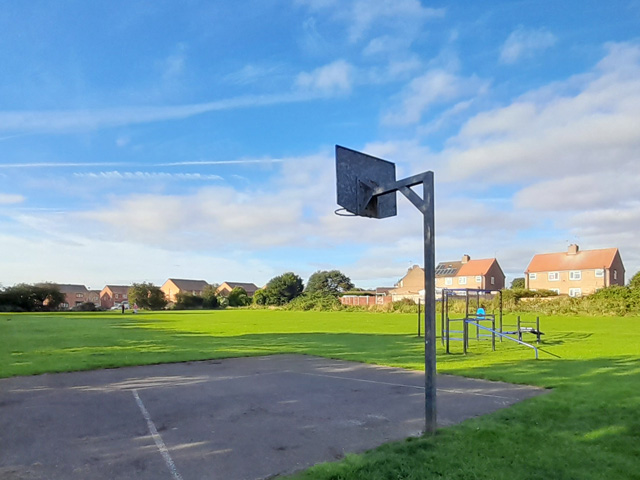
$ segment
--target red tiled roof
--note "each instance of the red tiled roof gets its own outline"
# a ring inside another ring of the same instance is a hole
[[[462,265],[456,275],[457,276],[470,276],[485,275],[489,270],[495,261],[494,257],[489,259],[470,260],[466,263],[462,264]]]
[[[534,256],[524,273],[535,272],[560,271],[610,268],[618,252],[618,248],[609,248],[607,249],[589,250],[579,251],[575,254],[570,254],[566,252],[539,254]]]

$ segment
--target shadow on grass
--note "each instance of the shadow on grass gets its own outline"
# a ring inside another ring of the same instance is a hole
[[[453,367],[450,372],[485,378],[557,387],[551,394],[533,398],[509,408],[439,431],[438,435],[391,444],[361,455],[348,456],[344,462],[320,465],[300,474],[295,478],[332,479],[436,478],[453,479],[601,479],[605,478],[626,479],[638,478],[638,460],[640,453],[640,365],[636,357],[584,360],[553,360],[537,362],[524,361],[475,368]]]

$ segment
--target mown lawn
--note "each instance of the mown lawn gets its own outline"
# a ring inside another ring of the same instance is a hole
[[[640,479],[640,318],[549,317],[542,319],[542,329],[546,334],[539,361],[533,360],[533,351],[513,344],[498,344],[498,351],[490,352],[489,342],[471,343],[470,355],[445,355],[439,343],[438,372],[537,385],[555,389],[551,394],[532,399],[502,411],[439,431],[435,437],[415,439],[388,445],[362,455],[349,456],[341,462],[316,466],[295,478],[316,479],[504,479]],[[116,313],[32,315],[0,314],[0,377],[38,373],[235,356],[296,352],[417,369],[423,368],[423,341],[416,337],[416,315],[238,310],[212,312],[120,314]],[[455,342],[451,347],[458,353],[462,346]]]

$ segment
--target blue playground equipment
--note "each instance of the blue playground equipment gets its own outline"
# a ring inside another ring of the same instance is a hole
[[[544,333],[539,330],[540,320],[538,316],[535,323],[522,321],[519,315],[517,319],[517,324],[505,331],[503,323],[502,291],[497,291],[474,289],[443,289],[441,305],[441,343],[446,349],[447,354],[451,354],[451,341],[462,341],[464,355],[466,355],[469,349],[470,327],[475,327],[475,337],[477,341],[491,339],[493,352],[496,348],[496,336],[501,340],[505,339],[535,350],[535,358],[538,359],[538,349],[533,345],[522,340],[523,333],[531,333],[537,335],[537,343],[541,343],[541,337]],[[449,310],[449,302],[451,298],[465,299],[465,313],[463,318],[451,318]],[[480,298],[493,298],[499,295],[498,328],[496,328],[496,313],[486,313],[484,308],[480,306]],[[513,335],[517,335],[516,339]]]

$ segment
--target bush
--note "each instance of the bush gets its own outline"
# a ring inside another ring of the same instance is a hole
[[[202,309],[203,307],[204,300],[201,296],[195,295],[191,293],[185,292],[181,292],[175,295],[176,301],[173,307],[174,310],[181,310]]]
[[[76,305],[69,310],[74,311],[89,312],[96,311],[100,311],[104,310],[100,307],[97,307],[94,303],[90,302],[86,302]]]
[[[240,307],[249,305],[251,302],[251,300],[247,293],[243,288],[239,287],[234,287],[227,297],[228,305],[232,307]]]
[[[339,299],[335,295],[318,292],[303,294],[297,297],[287,304],[284,308],[288,310],[300,310],[307,311],[311,310],[320,311],[334,311],[343,310],[344,308]]]

